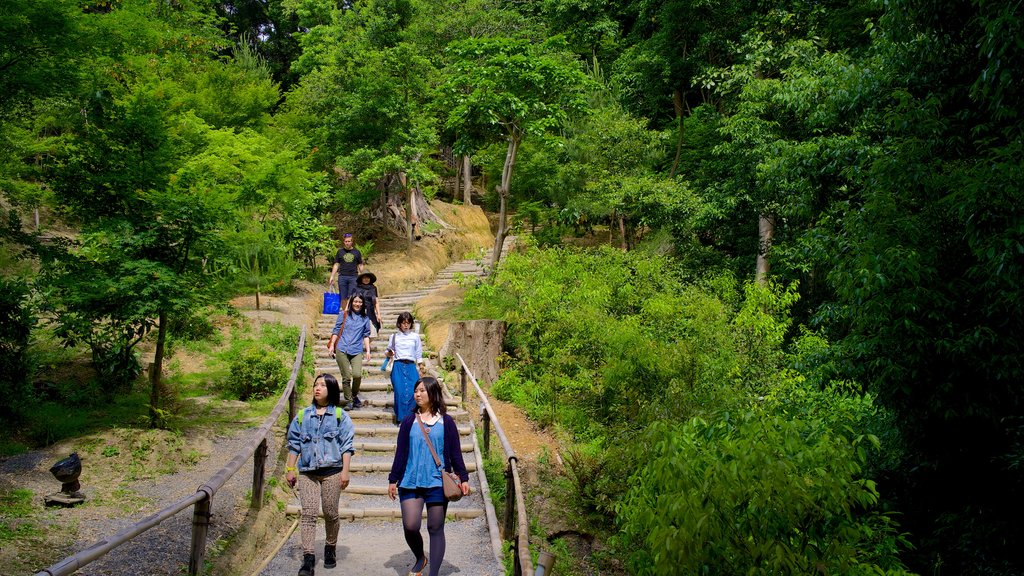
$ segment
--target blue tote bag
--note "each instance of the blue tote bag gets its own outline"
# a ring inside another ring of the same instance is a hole
[[[323,315],[332,314],[337,315],[340,311],[340,294],[335,292],[325,292],[323,295]]]

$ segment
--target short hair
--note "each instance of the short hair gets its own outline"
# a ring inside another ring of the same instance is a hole
[[[314,383],[321,378],[323,379],[328,391],[327,400],[328,405],[339,406],[341,403],[341,392],[339,383],[335,376],[329,373],[321,373],[314,378]]]
[[[349,315],[357,315],[366,316],[367,312],[366,311],[366,299],[362,296],[358,294],[353,294],[348,300],[348,304],[346,314]],[[359,298],[363,305],[358,312],[354,311],[353,307],[354,299]]]
[[[444,401],[440,382],[436,378],[429,376],[419,378],[414,386],[414,391],[420,384],[424,385],[430,404],[432,413],[442,415],[446,414],[446,406]]]
[[[400,328],[403,321],[408,321],[411,328],[414,324],[414,319],[411,313],[407,311],[400,313],[397,318],[396,323],[396,327]]]

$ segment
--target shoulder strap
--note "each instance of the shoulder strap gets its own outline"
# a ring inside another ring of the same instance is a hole
[[[432,444],[429,439],[429,434],[425,426],[420,418],[419,413],[416,414],[416,419],[420,426],[423,433],[424,438],[429,449],[433,457],[435,464],[440,469],[442,465],[438,456]]]
[[[308,407],[298,413],[297,420],[299,425],[301,425],[303,421],[303,417]],[[341,414],[338,410],[338,406],[335,407],[336,413],[336,418],[339,425],[340,425],[341,417],[340,419]]]

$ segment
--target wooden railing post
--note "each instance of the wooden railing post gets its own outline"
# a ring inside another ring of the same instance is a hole
[[[191,551],[189,565],[189,572],[190,576],[197,576],[202,573],[205,560],[205,548],[210,518],[211,499],[208,493],[207,497],[196,503],[194,507]]]
[[[460,381],[461,401],[461,405],[463,408],[465,407],[467,391],[467,372],[465,366],[460,366]]]
[[[522,575],[522,569],[520,560],[520,556],[518,552],[519,548],[519,538],[517,534],[513,541],[514,542],[513,551],[514,551],[513,558],[513,575],[518,576]]]
[[[297,412],[296,406],[297,404],[297,380],[289,395],[288,405],[289,403],[288,414],[288,421],[285,425],[286,430],[295,417]]]
[[[484,448],[484,453],[485,457],[489,457],[490,433],[490,418],[489,413],[485,410],[482,415],[484,430],[483,434]]]
[[[254,453],[251,508],[258,510],[262,508],[265,474],[265,467],[267,451],[267,441],[265,437],[257,447]]]
[[[505,471],[506,483],[505,508],[503,521],[503,534],[506,540],[515,541],[517,536],[514,529],[516,492],[511,463],[511,457]]]
[[[536,570],[534,576],[548,576],[552,573],[555,557],[550,551],[542,550],[539,554]]]

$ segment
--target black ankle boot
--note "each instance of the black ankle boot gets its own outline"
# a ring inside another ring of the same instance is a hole
[[[336,545],[325,545],[324,552],[324,562],[323,564],[324,568],[333,568],[337,565],[336,560]]]
[[[315,564],[316,562],[314,554],[303,554],[303,562],[297,576],[314,576],[315,570]]]

